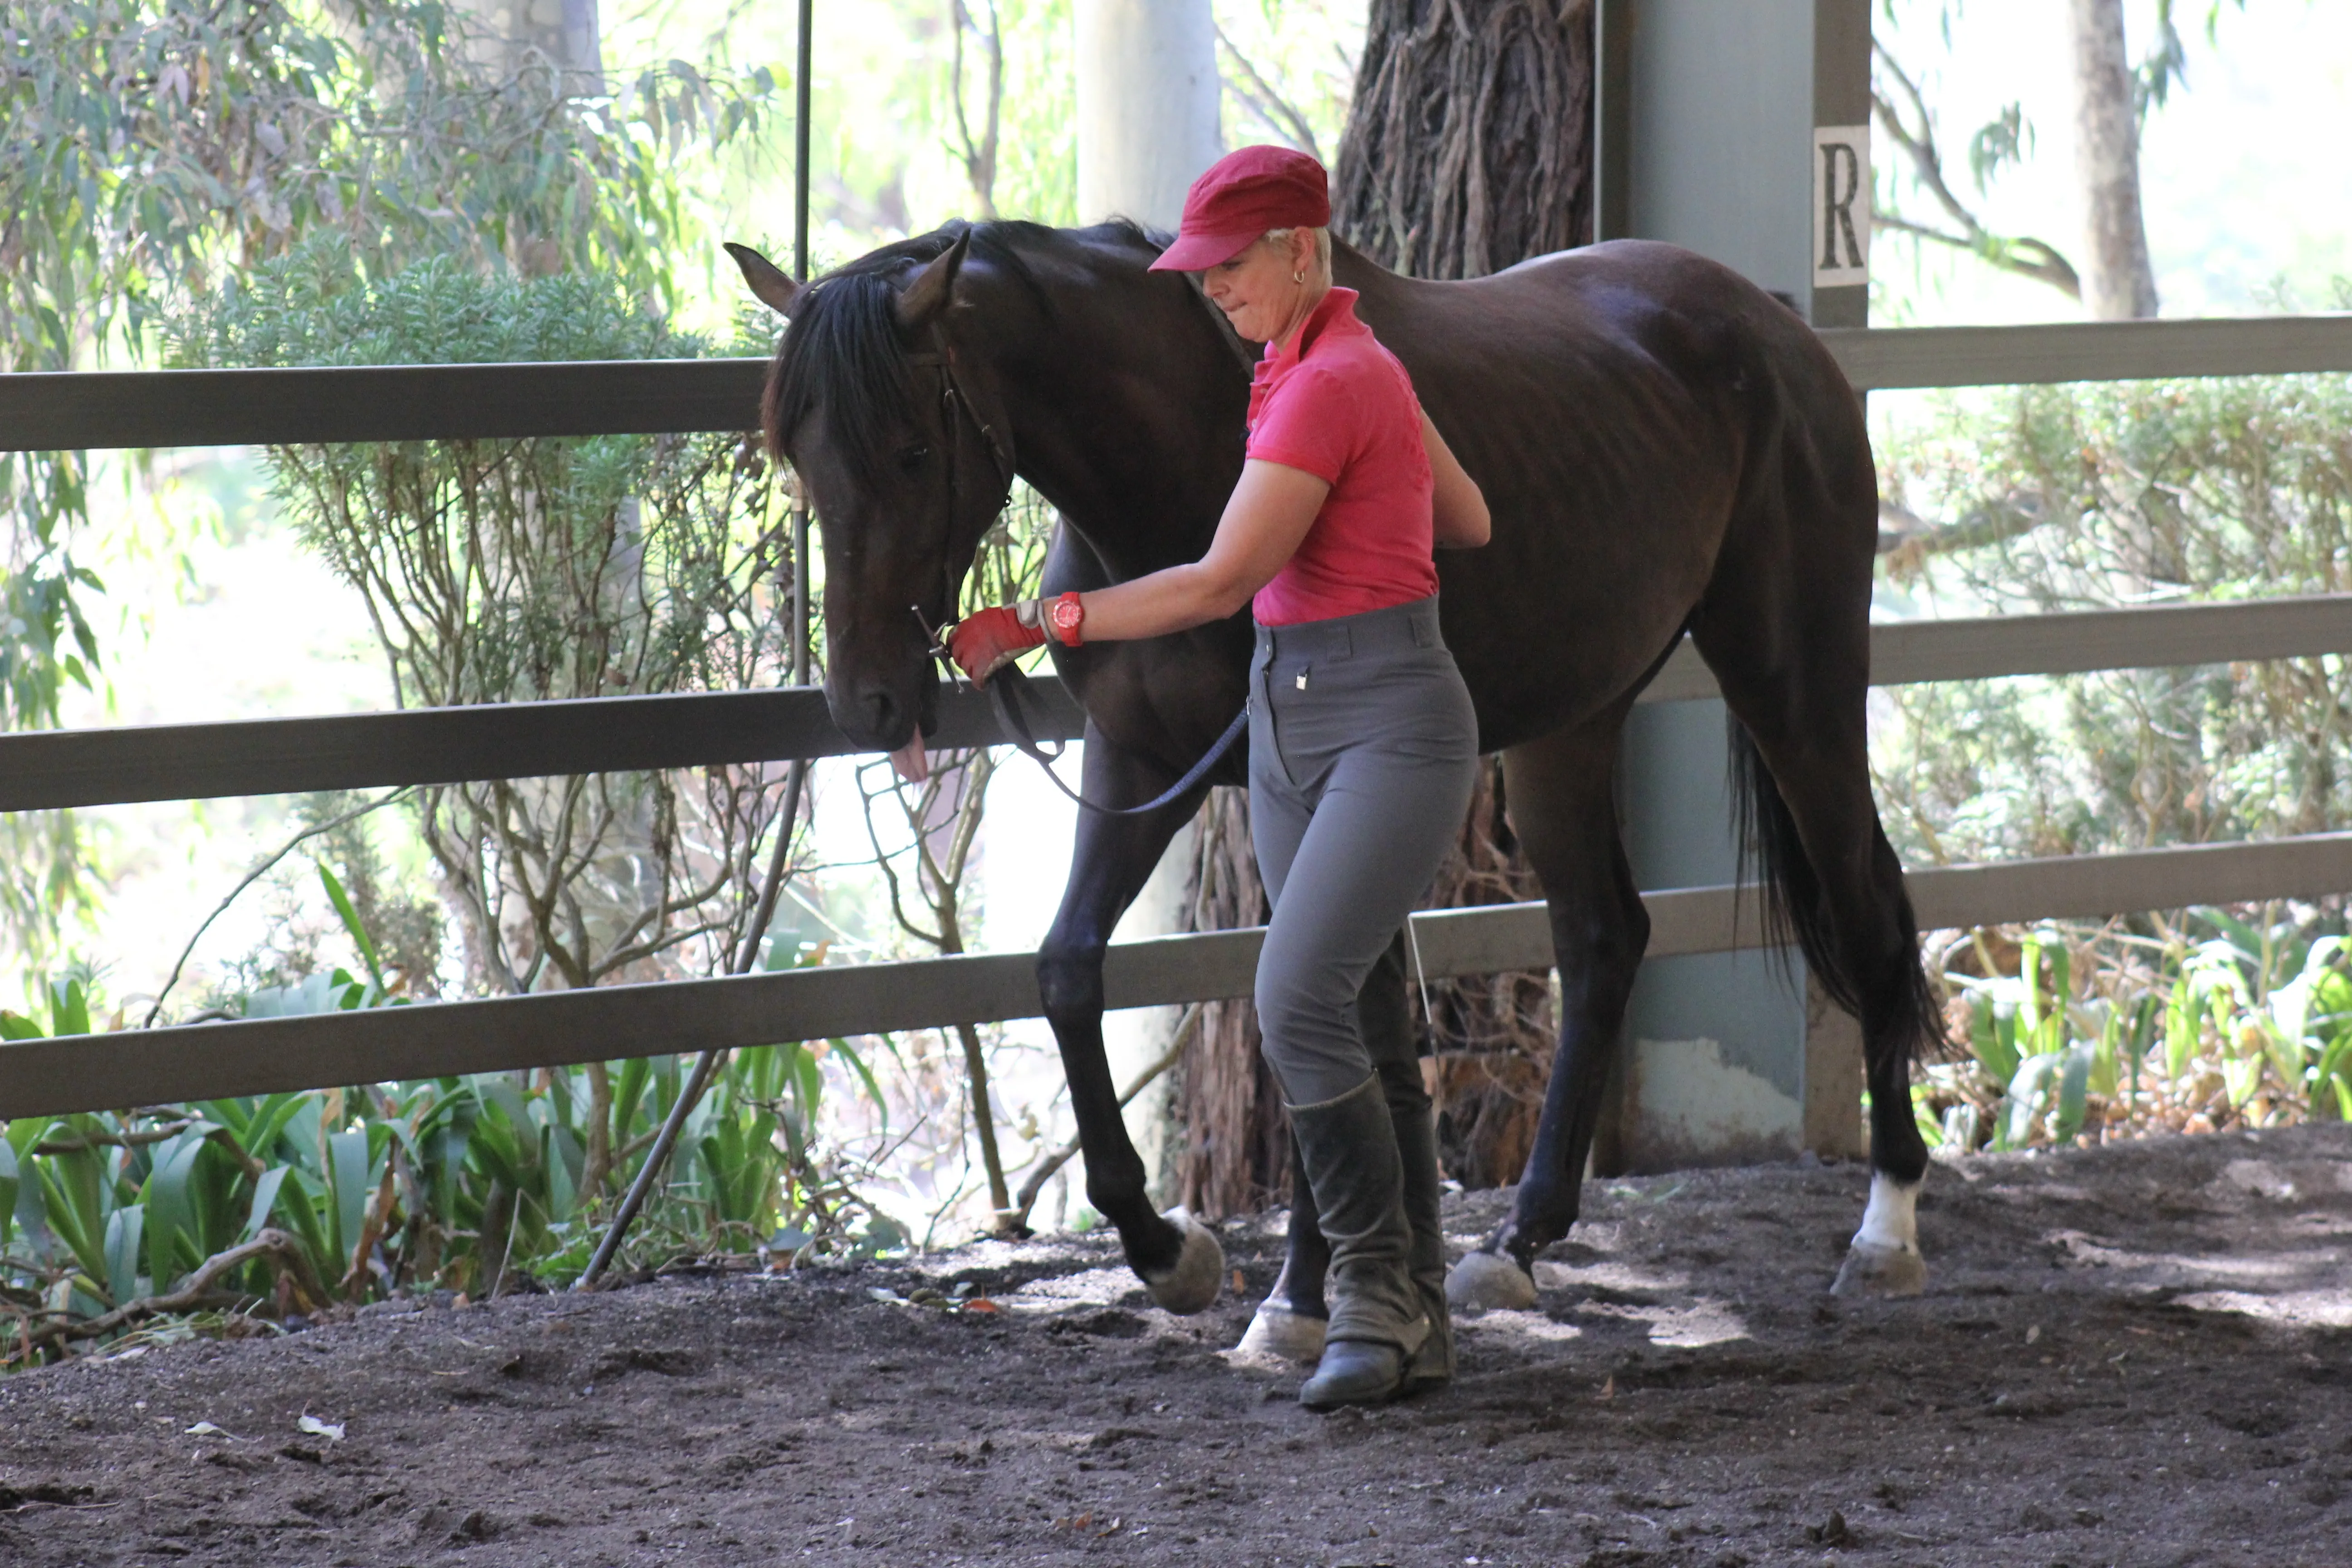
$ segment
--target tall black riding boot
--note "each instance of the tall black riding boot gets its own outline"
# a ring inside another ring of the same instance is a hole
[[[1395,1128],[1380,1079],[1375,1075],[1349,1093],[1331,1100],[1290,1109],[1292,1131],[1330,1253],[1328,1331],[1318,1370],[1300,1390],[1300,1402],[1311,1408],[1383,1402],[1404,1391],[1407,1364],[1427,1340],[1431,1329],[1411,1271],[1413,1235],[1404,1201],[1404,1175]]]
[[[1402,1201],[1412,1236],[1407,1268],[1422,1310],[1429,1322],[1429,1335],[1405,1368],[1405,1381],[1409,1392],[1431,1388],[1450,1381],[1455,1371],[1454,1345],[1445,1293],[1446,1268],[1441,1215],[1442,1190],[1433,1110],[1426,1093],[1420,1090],[1417,1068],[1411,1095],[1390,1094],[1389,1104],[1401,1161]]]

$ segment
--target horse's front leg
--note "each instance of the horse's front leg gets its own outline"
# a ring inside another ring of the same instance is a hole
[[[1059,1045],[1085,1163],[1088,1204],[1118,1229],[1129,1261],[1160,1306],[1178,1313],[1200,1312],[1215,1300],[1223,1275],[1223,1253],[1212,1231],[1180,1207],[1161,1215],[1150,1206],[1144,1164],[1126,1130],[1103,1038],[1103,962],[1111,932],[1156,866],[1177,829],[1197,810],[1205,784],[1158,812],[1134,817],[1081,811],[1065,899],[1038,955],[1037,972],[1044,1011]],[[1085,752],[1085,795],[1107,805],[1139,803],[1155,795],[1177,776],[1117,746],[1089,724]]]
[[[1530,743],[1504,754],[1512,823],[1545,888],[1560,982],[1560,1035],[1533,1149],[1507,1217],[1492,1236],[1454,1267],[1446,1285],[1450,1300],[1464,1309],[1529,1308],[1537,1301],[1532,1266],[1538,1252],[1566,1237],[1580,1211],[1582,1179],[1610,1070],[1619,1048],[1624,1016],[1650,928],[1618,829],[1612,793],[1622,710],[1578,730]]]

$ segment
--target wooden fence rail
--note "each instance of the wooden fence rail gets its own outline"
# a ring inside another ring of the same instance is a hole
[[[753,430],[764,359],[709,360],[93,373],[37,373],[0,375],[0,450],[91,449]],[[1858,390],[2352,371],[2352,316],[2317,316],[1968,328],[1827,330],[1822,335]]]
[[[1040,1016],[1033,952],[825,967],[736,978],[613,986],[527,996],[68,1037],[0,1046],[0,1119],[178,1102],[329,1085],[541,1068],[615,1058],[950,1026]],[[1908,878],[1923,926],[1933,928],[2329,894],[2352,889],[2352,833],[2264,842],[1923,869]],[[1114,1010],[1245,995],[1252,988],[1262,928],[1113,944],[1105,967],[1106,1004]],[[1540,903],[1417,914],[1414,935],[1428,978],[1551,966],[1549,922]],[[1719,887],[1645,893],[1654,926],[1649,954],[1661,957],[1762,945],[1755,900]]]
[[[1032,1016],[1038,1011],[1033,953],[972,956],[21,1042],[0,1047],[0,1118]],[[0,737],[0,810],[825,756],[849,751],[811,690],[622,699]],[[763,362],[747,360],[0,375],[0,451],[748,430],[753,424]],[[1858,390],[2352,370],[2352,317],[1824,332]],[[1876,684],[2352,653],[2352,595],[1879,626],[1872,634]],[[2352,834],[2327,834],[2280,841],[1920,870],[1909,878],[1923,925],[1955,926],[2352,891]],[[1246,930],[1115,945],[1105,972],[1108,1005],[1133,1007],[1246,994],[1262,931]],[[1549,931],[1540,905],[1517,905],[1414,916],[1415,937],[1429,977],[1549,966]],[[1762,923],[1728,887],[1647,893],[1657,957],[1759,944]],[[968,692],[941,701],[942,747],[996,740],[992,716]],[[1645,694],[1653,701],[1711,696],[1712,678],[1685,647]],[[1076,708],[1050,683],[1046,731],[1076,734]]]
[[[750,692],[582,700],[190,725],[0,734],[0,811],[525,777],[601,771],[689,767],[842,755],[856,750],[831,723],[820,690],[788,689]],[[1873,627],[1873,680],[1878,685],[2101,669],[2236,662],[2352,652],[2352,595],[2037,616],[1896,623]],[[1003,740],[985,698],[967,689],[942,692],[935,740],[940,749],[997,743]],[[1643,694],[1644,702],[1714,696],[1714,678],[1686,644]],[[1035,731],[1044,739],[1078,736],[1084,715],[1054,678],[1034,682],[1045,702]]]

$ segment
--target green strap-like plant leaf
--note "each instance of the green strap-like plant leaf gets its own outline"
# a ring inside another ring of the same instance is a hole
[[[154,1163],[143,1191],[148,1271],[155,1291],[169,1291],[183,1270],[201,1261],[196,1218],[190,1194],[190,1185],[198,1160],[206,1148],[206,1129],[193,1128],[156,1149]]]
[[[142,1252],[145,1216],[144,1204],[131,1204],[116,1209],[108,1218],[104,1239],[105,1279],[110,1305],[121,1305],[135,1300],[140,1294],[138,1266]]]
[[[256,1183],[248,1216],[240,1237],[241,1242],[251,1242],[268,1225],[276,1211],[282,1188],[289,1173],[289,1168],[284,1165],[276,1165],[265,1170]]]
[[[5,1250],[15,1221],[19,1187],[19,1159],[14,1145],[6,1137],[0,1137],[0,1250]]]
[[[331,1251],[341,1262],[333,1273],[339,1279],[349,1268],[352,1253],[362,1235],[366,1207],[377,1184],[370,1161],[369,1136],[365,1127],[332,1132],[328,1138],[334,1226],[331,1234]]]

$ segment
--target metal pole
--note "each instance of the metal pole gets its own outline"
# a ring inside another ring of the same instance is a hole
[[[810,207],[814,0],[799,0],[797,25],[794,206],[796,279],[805,286],[812,275],[810,247]],[[796,501],[793,513],[793,563],[794,574],[793,673],[795,685],[807,685],[812,621],[810,556],[810,519],[804,498]]]
[[[724,1050],[715,1047],[700,1054],[636,1176],[604,1235],[589,1264],[572,1289],[593,1289],[611,1262],[669,1157],[685,1122],[718,1066]],[[788,852],[804,790],[806,762],[795,759],[789,773],[785,805],[765,884],[751,926],[730,969],[735,974],[748,973],[759,954],[760,941],[772,919],[787,868]]]
[[[629,1190],[574,1289],[592,1289],[606,1269],[670,1156],[686,1121],[717,1068],[722,1051],[714,1047],[700,1054]],[[811,274],[809,229],[814,0],[799,0],[795,99],[794,237],[796,279],[804,285]],[[749,973],[773,912],[786,870],[789,848],[806,784],[806,761],[797,759],[791,764],[783,815],[761,898],[731,970],[738,974]],[[794,685],[808,685],[811,622],[810,517],[804,500],[796,498],[793,514],[793,567],[792,675]]]

